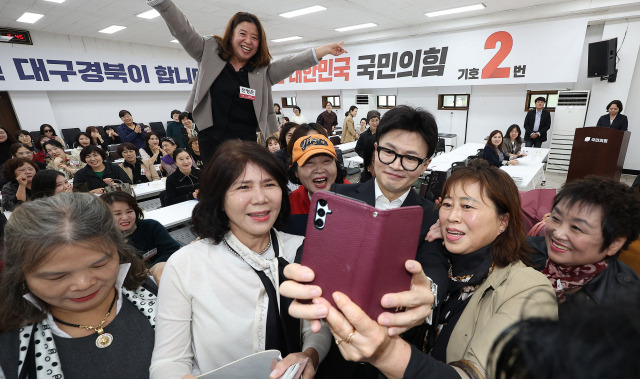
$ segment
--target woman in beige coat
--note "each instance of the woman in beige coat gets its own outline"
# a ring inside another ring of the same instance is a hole
[[[130,143],[121,143],[116,152],[123,157],[124,162],[120,163],[120,166],[131,180],[133,184],[144,183],[160,179],[157,171],[154,166],[152,161],[148,159],[143,160],[137,157],[136,154],[138,150],[134,144]]]
[[[354,117],[356,117],[358,110],[357,106],[352,105],[349,109],[349,111],[345,113],[346,118],[345,119],[343,125],[341,140],[341,143],[345,143],[352,142],[356,140],[357,136],[354,123]]]
[[[333,308],[324,298],[317,298],[311,306],[294,302],[289,311],[295,317],[314,319],[313,315],[324,313],[342,355],[349,360],[370,362],[389,378],[484,378],[487,360],[492,344],[502,331],[524,317],[544,317],[557,318],[557,306],[553,289],[544,275],[524,264],[529,254],[522,222],[518,190],[514,183],[504,171],[481,162],[458,170],[447,180],[443,189],[438,222],[433,229],[443,238],[450,264],[447,296],[443,303],[434,308],[432,324],[420,344],[424,352],[397,336],[390,337],[386,329],[370,318],[344,294],[335,291],[332,295],[339,309]],[[316,287],[293,282],[281,286],[281,295],[308,299],[312,290],[320,290]],[[286,277],[300,282],[309,269],[298,265],[285,268]]]

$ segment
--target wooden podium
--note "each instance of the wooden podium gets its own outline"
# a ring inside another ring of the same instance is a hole
[[[595,175],[610,178],[619,181],[627,151],[631,132],[627,131],[620,131],[615,129],[604,127],[586,127],[576,129],[573,144],[567,178],[567,182],[585,177],[589,175]]]

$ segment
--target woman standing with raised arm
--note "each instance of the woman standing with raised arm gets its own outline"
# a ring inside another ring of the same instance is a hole
[[[326,54],[340,55],[346,52],[342,47],[342,43],[332,43],[304,51],[293,57],[287,57],[272,63],[266,36],[259,19],[251,13],[239,12],[234,15],[227,25],[223,36],[203,36],[199,34],[172,0],[149,0],[147,3],[158,11],[164,19],[173,35],[180,43],[188,54],[198,62],[199,72],[186,107],[186,112],[191,112],[200,132],[199,137],[203,160],[206,162],[220,143],[226,140],[239,138],[243,140],[256,141],[256,131],[258,127],[265,137],[279,131],[272,98],[271,86],[287,78],[291,73],[316,65]]]

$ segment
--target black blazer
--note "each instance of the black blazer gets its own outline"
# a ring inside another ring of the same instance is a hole
[[[90,191],[99,188],[103,188],[107,186],[103,179],[108,178],[116,179],[122,181],[122,182],[131,184],[131,180],[124,170],[118,165],[105,162],[105,170],[102,179],[98,177],[88,165],[78,171],[74,176],[73,184],[75,189],[82,191]]]
[[[538,133],[541,135],[536,139],[540,139],[543,142],[547,140],[547,133],[551,126],[551,119],[550,114],[547,110],[542,110],[540,123]],[[524,136],[525,141],[532,140],[530,136],[534,131],[534,127],[536,111],[535,109],[529,111],[526,116],[524,122],[524,127],[525,131]]]
[[[441,240],[430,243],[424,240],[429,228],[438,220],[438,213],[433,202],[421,197],[412,189],[401,206],[422,206],[424,210],[420,233],[420,239],[415,259],[422,264],[424,273],[438,284],[438,301],[442,302],[447,293],[448,287],[448,269],[449,265]],[[345,361],[336,345],[333,343],[327,356],[319,367],[315,377],[319,379],[332,378],[366,379],[379,377],[378,371],[372,365]],[[333,192],[353,198],[364,202],[375,207],[375,178],[362,183],[352,184],[334,184],[331,189]],[[405,332],[404,337],[407,341],[415,344],[415,340],[423,340],[423,335],[420,326]],[[366,230],[357,238],[367,238]],[[437,317],[434,312],[434,323]]]
[[[501,167],[503,165],[498,153],[495,148],[490,144],[486,144],[484,148],[482,158],[486,160],[492,165],[497,167]],[[507,159],[506,156],[505,159]]]
[[[603,127],[607,127],[618,130],[623,131],[628,130],[628,117],[622,114],[618,114],[615,118],[611,124],[610,122],[610,118],[609,114],[605,114],[599,118],[598,122],[597,122],[596,126]]]

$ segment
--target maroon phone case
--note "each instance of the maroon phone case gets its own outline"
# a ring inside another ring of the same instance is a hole
[[[380,301],[384,294],[410,290],[411,276],[405,269],[405,260],[415,259],[422,219],[423,209],[418,206],[404,207],[388,210],[379,210],[362,202],[327,191],[318,191],[312,197],[301,264],[313,269],[315,273],[314,284],[322,288],[323,297],[336,306],[331,295],[335,291],[344,292],[374,320],[384,311],[397,311],[381,307]],[[331,213],[327,213],[323,227],[319,229],[316,224],[316,211],[320,200],[325,201]]]

